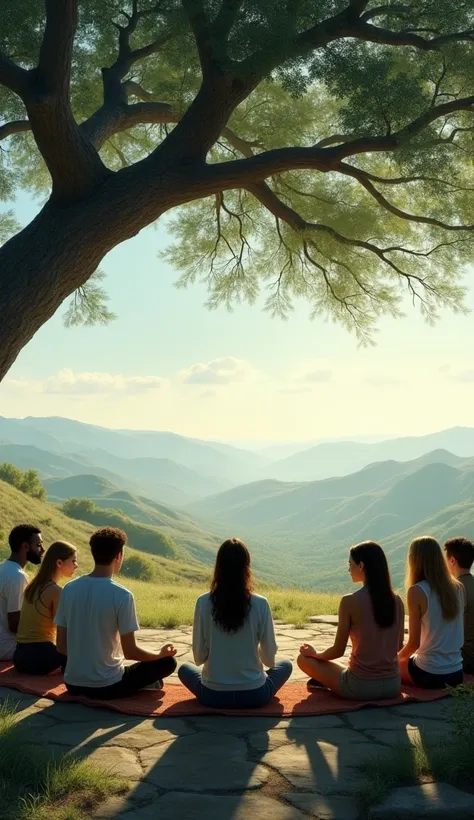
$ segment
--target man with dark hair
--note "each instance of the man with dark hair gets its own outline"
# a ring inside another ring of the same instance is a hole
[[[9,536],[10,556],[0,566],[0,661],[12,659],[16,646],[16,637],[25,587],[28,582],[28,577],[24,571],[24,567],[29,562],[36,565],[40,564],[44,551],[42,544],[41,530],[36,525],[22,524],[13,528]]]
[[[66,685],[71,694],[103,699],[119,698],[133,695],[142,688],[163,688],[163,678],[169,676],[176,668],[176,649],[170,644],[163,646],[159,653],[148,651],[137,646],[134,633],[139,629],[132,593],[112,579],[121,568],[127,537],[123,531],[113,528],[104,528],[95,532],[90,539],[90,546],[95,565],[92,572],[69,583],[63,589],[55,619],[57,626],[57,650],[68,657],[64,676]],[[124,659],[136,661],[132,666],[125,666]]]
[[[454,537],[445,542],[444,548],[448,567],[451,573],[464,587],[466,603],[465,607],[464,624],[463,668],[465,673],[474,674],[474,577],[471,572],[471,568],[474,561],[474,542],[464,537]]]

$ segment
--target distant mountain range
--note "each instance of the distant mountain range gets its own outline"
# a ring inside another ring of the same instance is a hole
[[[321,443],[315,446],[273,463],[267,473],[267,477],[288,481],[307,481],[335,476],[340,476],[357,471],[370,464],[395,459],[399,461],[406,461],[415,459],[434,450],[443,449],[462,457],[474,456],[474,428],[457,427],[424,436],[396,438],[374,443],[347,441]]]
[[[60,418],[0,419],[0,460],[38,470],[52,501],[58,504],[70,498],[89,498],[104,511],[118,510],[129,519],[169,534],[179,548],[195,560],[211,564],[220,539],[238,534],[252,545],[256,568],[268,579],[320,588],[344,588],[348,546],[366,538],[379,539],[388,551],[396,582],[401,583],[408,541],[426,531],[442,539],[458,533],[474,536],[474,428],[455,428],[430,435],[369,442],[323,442],[285,458],[258,454],[224,444],[201,441],[169,433],[114,430]]]
[[[474,428],[456,427],[428,435],[386,439],[382,441],[347,440],[323,442],[297,450],[298,445],[276,445],[258,453],[217,442],[208,442],[160,431],[114,430],[59,417],[13,419],[0,417],[0,444],[33,446],[50,454],[72,457],[84,467],[99,466],[101,474],[114,480],[123,477],[150,493],[154,486],[159,485],[159,492],[164,494],[166,486],[172,488],[168,500],[177,503],[179,494],[185,502],[244,484],[267,478],[283,481],[307,481],[345,475],[357,471],[370,464],[390,460],[409,461],[436,450],[443,449],[461,457],[474,456]],[[77,474],[78,468],[70,464],[71,474]],[[54,475],[48,466],[47,475]]]
[[[396,583],[401,584],[408,544],[413,537],[427,532],[443,540],[452,535],[461,534],[474,538],[474,458],[465,459],[443,450],[436,450],[410,462],[389,461],[373,464],[351,475],[313,482],[289,483],[267,480],[236,488],[190,505],[188,511],[214,521],[215,525],[238,531],[241,537],[250,541],[254,538],[268,547],[272,544],[276,560],[290,581],[298,574],[299,582],[322,588],[342,588],[348,548],[357,542],[369,539],[380,541],[387,551]]]

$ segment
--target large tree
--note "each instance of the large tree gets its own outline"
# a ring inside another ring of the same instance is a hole
[[[6,202],[19,185],[48,195],[35,220],[15,233],[13,215],[5,209],[0,224],[0,379],[5,375],[21,349],[69,296],[75,295],[68,320],[95,319],[103,310],[102,291],[93,274],[108,251],[172,210],[177,209],[170,226],[176,237],[167,254],[186,282],[197,277],[208,280],[211,305],[255,298],[262,286],[268,291],[268,309],[286,314],[295,295],[308,298],[315,314],[326,315],[354,329],[364,341],[381,314],[399,315],[406,291],[431,319],[439,307],[463,308],[462,272],[473,251],[474,12],[472,2],[378,0],[76,0],[19,0],[2,4],[0,15],[0,195]]]

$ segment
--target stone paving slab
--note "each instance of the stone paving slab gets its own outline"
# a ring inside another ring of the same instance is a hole
[[[297,808],[273,799],[259,795],[228,796],[188,795],[176,792],[172,792],[160,798],[153,804],[133,812],[133,820],[190,820],[257,820],[304,820],[307,815],[303,815]],[[117,816],[117,820],[132,820],[132,815],[128,812]]]
[[[295,662],[298,655],[300,645],[305,642],[313,644],[317,649],[322,650],[333,644],[335,632],[335,623],[337,626],[337,617],[327,616],[316,616],[329,619],[319,622],[309,623],[302,628],[276,623],[275,628],[276,637],[280,656],[285,657],[292,661],[294,666],[292,680],[305,680],[305,674],[300,671]],[[183,627],[178,630],[160,629],[150,629],[142,630],[140,634],[140,642],[146,644],[146,648],[152,651],[157,650],[164,644],[172,641],[178,649],[178,659],[180,663],[193,662],[192,649],[192,627]],[[176,672],[171,679],[177,677]],[[348,649],[346,656],[350,653]]]
[[[474,795],[463,792],[446,784],[432,783],[418,786],[399,788],[394,790],[381,805],[369,811],[369,820],[398,820],[402,818],[406,820],[446,820],[451,817],[455,820],[472,820],[474,816]]]
[[[77,704],[58,703],[0,687],[0,699],[16,704],[17,718],[30,733],[30,742],[46,747],[54,757],[70,752],[126,778],[132,785],[127,795],[109,798],[94,814],[96,820],[278,820],[367,820],[356,800],[362,777],[357,765],[364,759],[383,753],[397,743],[410,744],[417,738],[445,739],[449,733],[449,701],[364,710],[343,714],[285,718],[258,716],[236,717],[206,715],[184,718],[141,718]],[[420,791],[398,790],[370,815],[371,820],[441,817],[447,803],[456,809],[449,816],[474,819],[473,797],[441,785],[424,784]],[[301,642],[308,641],[323,649],[332,643],[335,633],[334,619],[324,619],[300,629],[277,623],[276,631],[282,655],[295,662]],[[140,637],[148,649],[156,649],[169,640],[179,645],[181,660],[192,660],[190,626],[175,630],[144,630]],[[294,680],[304,680],[304,675],[295,667]]]

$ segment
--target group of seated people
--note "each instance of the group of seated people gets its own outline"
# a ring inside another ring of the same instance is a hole
[[[122,564],[127,535],[117,528],[102,528],[89,539],[94,565],[92,572],[70,582],[78,566],[76,548],[67,542],[57,541],[45,552],[39,527],[19,524],[9,535],[10,557],[0,565],[0,661],[12,660],[17,671],[30,675],[46,675],[62,669],[69,693],[97,699],[129,697],[141,689],[160,688],[177,667],[175,646],[166,643],[159,652],[150,652],[135,643],[139,627],[132,593],[114,580]],[[401,597],[393,591],[385,551],[375,542],[363,542],[349,550],[349,574],[360,589],[340,599],[336,637],[332,646],[323,650],[303,643],[296,663],[308,677],[309,690],[327,689],[347,699],[367,701],[396,698],[403,683],[429,690],[462,684],[465,673],[474,673],[474,578],[470,571],[474,560],[474,543],[463,537],[451,538],[442,549],[434,538],[426,536],[414,540],[409,547],[407,566],[408,639],[405,643],[405,609]],[[177,671],[180,681],[204,706],[229,709],[265,706],[292,675],[292,662],[276,659],[277,648],[272,613],[267,599],[253,592],[250,553],[243,542],[234,538],[225,541],[218,550],[210,591],[197,598],[193,629],[193,652],[196,665],[184,662]],[[24,570],[27,563],[41,565],[30,582]],[[350,638],[352,649],[347,665],[341,662]]]

